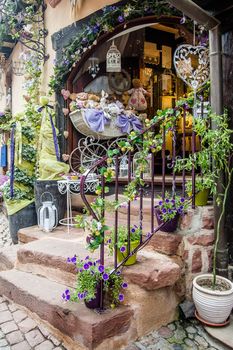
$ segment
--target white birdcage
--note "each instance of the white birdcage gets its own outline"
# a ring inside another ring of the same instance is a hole
[[[119,50],[117,48],[113,40],[112,44],[109,49],[106,56],[106,72],[121,72],[121,54]]]

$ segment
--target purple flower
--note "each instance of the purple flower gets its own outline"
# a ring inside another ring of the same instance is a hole
[[[169,203],[170,201],[167,197],[165,200],[166,203]]]
[[[88,270],[89,269],[89,265],[90,264],[86,263],[83,265],[84,270]]]
[[[182,196],[180,199],[181,204],[182,202],[183,204],[185,200]]]
[[[173,199],[172,198],[171,202],[174,206],[175,204],[175,200]]]
[[[86,255],[85,260],[87,260],[91,257],[87,256]]]
[[[117,276],[121,275],[121,271],[118,270],[116,273],[116,275],[119,275]]]
[[[124,246],[123,245],[120,249],[120,252],[125,252],[126,251],[126,247]]]
[[[106,242],[110,244],[112,241],[112,239],[110,239]]]
[[[104,273],[103,276],[103,280],[105,281],[109,279],[109,275],[106,273]]]
[[[80,273],[84,271],[83,270],[81,267],[79,271]]]
[[[151,233],[149,231],[146,236],[147,236],[148,239],[151,235]]]
[[[163,212],[164,214],[167,212],[166,208],[163,208],[162,210],[162,214]]]
[[[95,34],[99,32],[100,28],[100,26],[101,25],[97,24],[93,27],[93,33],[95,33]]]
[[[68,256],[67,261],[69,264],[71,261],[71,260]]]
[[[65,293],[62,293],[62,299],[66,301],[70,300],[70,290],[68,289],[63,292]]]
[[[104,270],[104,266],[102,265],[101,264],[98,268],[98,269],[101,274]]]
[[[132,228],[131,231],[133,233],[135,233],[135,228]]]
[[[168,212],[169,214],[173,212],[171,209],[168,209]]]
[[[163,201],[159,201],[159,206],[162,206],[163,205]]]
[[[125,282],[123,282],[121,286],[123,287],[121,288],[125,288],[124,289],[128,287],[128,284]]]
[[[90,261],[88,262],[89,266],[92,266],[94,264]]]
[[[67,58],[65,61],[64,59],[64,64],[67,65],[69,65],[70,62]]]
[[[180,214],[182,213],[182,210],[180,208],[176,211]]]
[[[181,205],[179,208],[181,210],[185,209],[183,208],[185,207]]]
[[[124,295],[123,294],[119,294],[118,297],[118,298],[121,303],[124,299]]]
[[[119,17],[118,15],[118,22],[120,23],[124,22],[124,16],[120,15]]]
[[[76,264],[76,259],[77,261],[76,256],[74,256],[71,258],[71,262],[75,264]]]

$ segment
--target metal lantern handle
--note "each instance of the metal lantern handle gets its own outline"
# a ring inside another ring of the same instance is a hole
[[[47,192],[42,193],[40,197],[40,201],[42,205],[43,201],[42,200],[44,195],[49,194],[51,198],[51,201],[54,202],[55,202],[55,200],[53,196],[50,192],[47,191]]]

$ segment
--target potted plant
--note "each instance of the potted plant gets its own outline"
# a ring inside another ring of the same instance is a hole
[[[124,226],[119,226],[118,228],[117,239],[117,259],[118,263],[124,260],[128,255],[128,231],[126,227]],[[130,232],[130,251],[132,251],[138,246],[140,242],[141,230],[137,225],[135,225],[131,227]],[[111,229],[111,236],[107,241],[111,256],[113,252],[115,244],[115,230]],[[129,266],[135,264],[137,259],[136,254],[136,253],[131,256],[128,259],[124,264],[124,265]]]
[[[217,250],[221,232],[220,231],[220,226],[225,215],[227,197],[228,197],[233,175],[233,170],[230,166],[230,159],[232,155],[233,146],[230,139],[232,131],[228,127],[228,122],[226,113],[222,116],[217,116],[213,117],[217,127],[215,130],[209,129],[205,136],[207,142],[206,149],[213,160],[214,164],[213,171],[216,178],[219,178],[224,171],[227,179],[226,186],[221,193],[217,192],[217,198],[216,202],[221,206],[220,214],[217,222],[216,223],[216,238],[213,256],[213,273],[195,277],[193,281],[193,298],[199,318],[208,324],[217,325],[225,325],[231,312],[233,305],[233,285],[231,281],[221,276],[216,276],[216,264]],[[215,189],[217,189],[217,180],[215,183]]]
[[[88,256],[83,260],[75,256],[71,258],[67,258],[67,262],[75,265],[77,270],[77,282],[75,287],[73,291],[66,289],[62,295],[62,299],[66,301],[70,301],[79,302],[83,301],[88,308],[93,309],[100,308],[101,304],[101,283],[103,283],[103,288],[105,295],[105,299],[107,299],[110,307],[114,308],[117,305],[124,300],[124,295],[121,291],[127,288],[127,283],[123,281],[123,277],[120,271],[118,271],[111,273],[111,267],[106,267],[100,264],[100,260],[93,259]]]
[[[211,173],[205,173],[205,175],[203,176],[197,175],[195,179],[195,206],[203,206],[207,205],[208,198],[210,193],[214,193],[215,192],[215,188],[216,180],[214,177],[214,173],[210,172]],[[190,197],[192,194],[192,181],[188,181],[186,184],[186,191]]]
[[[188,201],[183,197],[175,196],[174,198],[167,193],[164,199],[160,199],[158,204],[155,208],[155,214],[157,218],[158,225],[160,225],[165,222],[165,224],[161,229],[161,231],[166,232],[174,232],[177,228],[180,216],[182,214],[187,210],[188,206]]]

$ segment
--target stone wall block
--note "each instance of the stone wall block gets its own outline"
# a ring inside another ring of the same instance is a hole
[[[152,238],[149,244],[155,250],[164,254],[171,255],[176,255],[177,253],[178,248],[182,240],[182,236],[178,234],[159,232]]]
[[[202,271],[202,253],[200,249],[199,248],[195,250],[194,251],[192,257],[192,264],[191,269],[192,273],[197,273]]]

